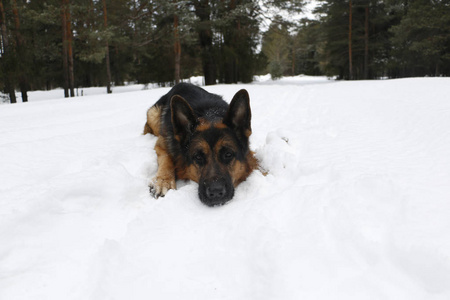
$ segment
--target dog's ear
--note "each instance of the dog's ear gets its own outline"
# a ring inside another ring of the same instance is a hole
[[[240,140],[247,141],[252,132],[251,129],[251,112],[249,100],[249,93],[244,89],[240,89],[234,96],[229,106],[228,111],[224,120],[224,123],[235,131]]]
[[[171,99],[170,103],[171,107],[171,114],[174,136],[178,141],[184,143],[187,137],[191,135],[195,130],[196,125],[197,127],[197,119],[192,109],[186,100],[182,97],[178,95],[174,95]]]

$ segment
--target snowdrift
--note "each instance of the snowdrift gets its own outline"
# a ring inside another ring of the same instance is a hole
[[[250,93],[253,118],[251,144],[268,175],[255,172],[237,188],[234,199],[225,206],[212,208],[202,205],[197,196],[196,183],[178,181],[178,190],[169,192],[165,198],[155,200],[150,197],[147,184],[156,171],[155,137],[141,135],[147,110],[168,88],[144,90],[140,87],[107,95],[85,92],[83,97],[46,100],[59,97],[54,93],[30,93],[30,103],[0,106],[0,299],[450,299],[450,79],[424,78],[379,81],[335,82],[323,78],[297,77],[275,81],[265,80],[249,85],[221,85],[205,88],[229,101],[237,90],[245,87]]]

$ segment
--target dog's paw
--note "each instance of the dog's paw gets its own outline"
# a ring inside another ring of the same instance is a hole
[[[172,189],[176,189],[176,183],[174,179],[169,179],[158,177],[154,177],[151,181],[149,185],[149,190],[151,195],[156,199],[160,197],[164,197],[168,190]]]

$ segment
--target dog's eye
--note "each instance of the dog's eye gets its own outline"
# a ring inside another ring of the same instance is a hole
[[[232,151],[224,149],[221,154],[221,158],[224,163],[228,163],[233,159],[235,155]]]
[[[227,152],[224,154],[224,158],[229,159],[230,159],[234,156],[232,152]]]
[[[201,153],[196,153],[193,157],[194,162],[200,165],[202,165],[204,162],[204,155]]]

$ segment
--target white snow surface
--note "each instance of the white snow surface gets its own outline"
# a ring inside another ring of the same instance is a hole
[[[450,299],[450,78],[421,78],[375,81],[338,82],[319,77],[300,76],[273,81],[263,76],[254,84],[207,86],[207,90],[224,96],[227,102],[240,88],[246,88],[251,96],[252,126],[251,147],[269,174],[265,177],[257,170],[237,188],[234,199],[222,207],[207,208],[198,200],[196,183],[178,181],[178,187],[159,200],[151,198],[147,184],[157,171],[156,155],[153,149],[157,137],[142,134],[147,109],[170,89],[165,87],[143,90],[143,86],[131,86],[108,95],[87,88],[83,97],[63,99],[62,91],[30,93],[30,102],[0,106],[0,299],[385,299]]]

